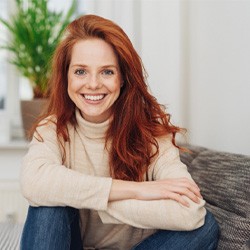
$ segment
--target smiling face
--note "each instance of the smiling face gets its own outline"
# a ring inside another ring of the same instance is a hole
[[[100,123],[108,119],[111,115],[111,108],[112,106],[119,96],[121,85],[121,75],[117,57],[111,46],[103,40],[99,39],[88,39],[79,41],[73,46],[71,60],[68,72],[68,93],[71,99],[79,109],[83,117],[88,121],[95,123]]]

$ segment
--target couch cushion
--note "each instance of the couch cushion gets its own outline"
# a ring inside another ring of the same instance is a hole
[[[181,159],[187,166],[194,179],[200,187],[204,198],[207,202],[206,206],[215,216],[220,226],[221,234],[218,249],[225,249],[230,250],[239,249],[243,249],[247,241],[250,237],[250,177],[250,157],[242,155],[226,153],[207,149],[203,147],[187,146],[193,153],[181,153]]]

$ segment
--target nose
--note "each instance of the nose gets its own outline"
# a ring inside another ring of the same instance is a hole
[[[90,76],[88,80],[87,85],[86,87],[90,89],[94,89],[93,90],[101,88],[102,84],[100,79],[97,77],[99,76],[93,75],[91,76]]]

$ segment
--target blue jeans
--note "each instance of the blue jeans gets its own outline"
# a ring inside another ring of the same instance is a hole
[[[77,250],[83,249],[83,245],[80,232],[79,223],[79,213],[77,209],[66,207],[29,207],[27,218],[23,231],[21,241],[21,250]],[[174,250],[211,250],[216,249],[219,235],[219,227],[212,214],[208,210],[205,220],[205,224],[201,227],[192,231],[175,231],[159,230],[154,234],[145,239],[133,248],[133,250],[146,250],[150,249],[154,250],[167,250],[165,249]]]

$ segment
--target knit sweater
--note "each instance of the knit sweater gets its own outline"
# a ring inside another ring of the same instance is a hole
[[[205,201],[201,200],[199,204],[195,203],[185,196],[191,207],[186,207],[173,200],[165,200],[145,201],[132,199],[108,202],[112,181],[109,171],[109,163],[108,150],[105,146],[105,134],[109,125],[109,120],[99,124],[90,123],[82,118],[79,111],[76,111],[77,127],[68,126],[70,141],[64,143],[65,153],[57,139],[55,123],[50,122],[45,125],[38,127],[38,133],[44,140],[37,140],[38,134],[31,141],[28,152],[23,160],[20,180],[22,193],[32,206],[71,206],[80,210],[81,230],[85,249],[110,249],[127,250],[159,229],[174,230],[192,230],[203,225],[206,212],[204,207]],[[152,162],[148,171],[148,180],[185,177],[192,179],[186,167],[180,160],[178,149],[172,145],[171,137],[158,138],[159,148],[159,153]],[[62,159],[65,154],[65,161]]]

